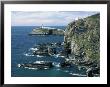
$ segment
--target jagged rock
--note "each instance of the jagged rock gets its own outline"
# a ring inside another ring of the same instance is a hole
[[[49,55],[53,55],[56,54],[56,49],[54,48],[48,48],[48,53]]]
[[[48,69],[53,67],[52,62],[44,61],[37,61],[33,63],[30,63],[18,64],[18,67],[26,68],[35,69]]]
[[[88,70],[86,72],[88,77],[93,77],[100,74],[100,68],[98,67],[90,67],[92,68],[88,68]]]
[[[70,63],[66,61],[62,63],[61,62],[61,67],[71,67],[71,63]]]
[[[64,42],[65,42],[64,46],[65,44],[65,48],[70,48],[71,50],[71,54],[78,55],[77,57],[80,58],[91,59],[95,59],[99,60],[100,56],[100,40],[99,42],[100,38],[100,14],[97,14],[90,16],[86,18],[77,20],[73,22],[72,22],[69,24],[68,25],[65,31]]]
[[[85,18],[83,19],[79,19],[68,24],[68,25],[65,31],[64,41],[65,43],[64,42],[64,47],[66,50],[69,49],[71,50],[71,61],[72,59],[73,57],[73,63],[79,66],[83,66],[87,68],[88,69],[87,72],[87,76],[91,76],[89,77],[95,76],[95,72],[99,75],[100,68],[99,64],[100,60],[100,15],[99,13]]]

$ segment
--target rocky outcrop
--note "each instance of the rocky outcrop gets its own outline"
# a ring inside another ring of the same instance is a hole
[[[40,28],[36,28],[38,29],[33,29],[31,33],[28,35],[64,35],[64,31],[61,29],[47,29],[49,28],[45,29],[47,28],[41,28],[43,29]]]
[[[87,61],[91,61],[90,62],[94,61],[98,61],[97,62],[99,66],[100,56],[100,14],[97,14],[93,15],[83,19],[79,19],[71,22],[72,23],[69,23],[65,31],[64,41],[65,43],[64,45],[66,50],[71,50],[71,58],[76,59],[74,60],[78,60],[77,63],[80,62],[86,62],[86,66],[87,64],[86,60]]]

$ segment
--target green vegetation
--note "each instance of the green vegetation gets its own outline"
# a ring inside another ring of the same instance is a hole
[[[83,19],[79,19],[68,24],[68,25],[65,31],[65,46],[66,48],[70,48],[71,46],[71,54],[78,55],[82,54],[81,53],[81,52],[85,53],[85,60],[89,59],[92,60],[98,60],[99,62],[100,54],[100,14],[97,14],[93,15]],[[68,43],[70,43],[70,46],[68,46]]]
[[[60,29],[54,29],[42,28],[44,29],[40,28],[36,28],[38,29],[33,29],[33,32],[32,30],[31,35],[64,35],[64,31]]]

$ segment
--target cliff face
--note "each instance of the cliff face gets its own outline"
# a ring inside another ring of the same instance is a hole
[[[64,39],[66,50],[67,48],[71,49],[71,54],[74,55],[74,56],[77,60],[79,57],[79,59],[81,58],[85,60],[99,60],[100,56],[100,14],[96,14],[94,15],[93,15],[83,19],[79,19],[68,24],[68,25],[65,31],[65,35]]]

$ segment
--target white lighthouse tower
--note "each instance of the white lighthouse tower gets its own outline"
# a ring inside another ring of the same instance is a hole
[[[45,28],[44,27],[42,23],[41,29]]]

